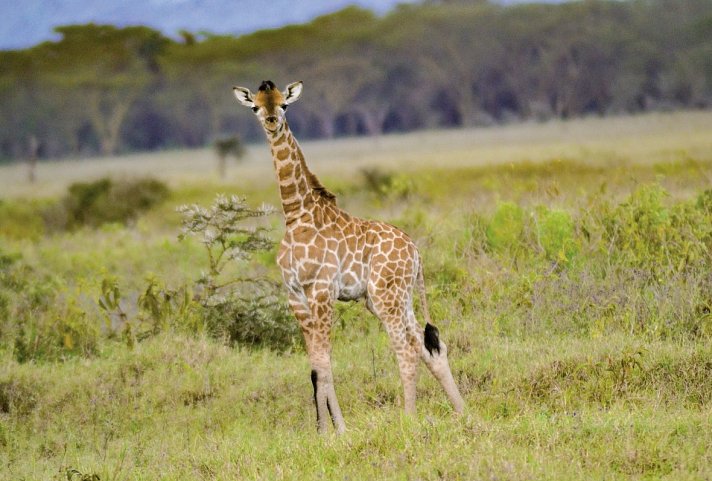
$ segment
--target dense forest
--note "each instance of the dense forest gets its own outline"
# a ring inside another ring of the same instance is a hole
[[[645,0],[623,1],[586,0],[581,2],[503,6],[480,1],[429,2],[401,6],[382,18],[354,6],[307,23],[235,37],[183,31],[176,40],[143,26],[122,28],[94,24],[59,27],[61,39],[24,50],[0,52],[0,160],[24,158],[33,145],[42,158],[104,154],[155,149],[203,146],[224,135],[236,133],[248,140],[261,135],[257,122],[241,111],[232,96],[231,85],[238,84],[255,88],[262,79],[272,79],[280,85],[299,79],[305,82],[304,98],[290,110],[290,125],[303,138],[376,134],[425,128],[482,125],[518,120],[712,106],[712,0]]]

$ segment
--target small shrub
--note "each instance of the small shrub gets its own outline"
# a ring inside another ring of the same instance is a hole
[[[569,263],[578,252],[578,246],[574,234],[574,222],[570,214],[564,211],[542,208],[538,210],[536,227],[538,240],[547,258],[551,260],[563,263]]]
[[[124,325],[127,321],[128,317],[122,306],[122,297],[118,282],[115,278],[103,278],[101,286],[102,294],[98,301],[98,305],[106,317],[107,330],[111,332],[117,327]]]
[[[12,239],[37,239],[46,233],[41,210],[45,207],[43,202],[25,200],[4,200],[0,199],[0,236]]]
[[[108,178],[104,178],[93,182],[72,184],[63,200],[53,208],[47,209],[45,216],[47,224],[54,229],[72,229],[84,226],[96,227],[106,223],[127,223],[135,219],[138,215],[167,198],[169,191],[165,184],[155,179],[123,180],[117,181]]]
[[[618,247],[620,252],[625,253],[634,263],[645,263],[651,256],[657,258],[656,254],[662,250],[670,223],[670,213],[663,201],[667,194],[659,185],[641,186],[632,193],[626,201],[615,208],[604,221],[608,238]]]
[[[366,190],[374,194],[381,199],[393,198],[398,199],[405,199],[413,190],[412,182],[408,177],[401,175],[383,171],[377,167],[372,168],[365,168],[361,169],[361,173],[364,180],[364,186]]]
[[[499,204],[487,228],[486,233],[488,244],[495,251],[507,251],[519,246],[522,242],[524,230],[524,212],[520,207],[511,202],[504,202]]]
[[[488,225],[487,220],[476,212],[471,212],[466,215],[464,219],[464,228],[459,231],[459,237],[455,239],[455,248],[458,254],[461,255],[473,252],[478,253],[485,251],[488,245],[487,232]]]
[[[607,241],[615,248],[614,255],[625,265],[646,269],[654,274],[681,271],[689,265],[709,262],[709,239],[712,234],[712,226],[709,221],[709,216],[705,215],[706,195],[699,196],[696,207],[691,204],[680,203],[670,207],[665,205],[664,200],[669,194],[657,184],[641,186],[623,203],[603,216],[604,235]]]
[[[176,289],[169,288],[154,278],[149,278],[145,289],[138,299],[139,314],[138,321],[147,326],[150,333],[155,335],[171,326],[176,326],[180,323],[185,327],[195,331],[198,327],[194,321],[194,317],[196,305],[193,301],[190,290],[186,285]]]
[[[215,337],[228,339],[232,343],[248,346],[264,346],[277,350],[285,350],[294,346],[299,335],[297,325],[293,319],[278,284],[265,277],[227,275],[226,270],[228,264],[247,261],[255,255],[272,250],[273,242],[268,236],[268,228],[245,225],[247,220],[268,216],[275,210],[265,205],[257,209],[250,209],[242,198],[218,196],[212,206],[205,208],[196,205],[179,207],[179,211],[183,213],[183,231],[179,238],[184,238],[189,235],[198,237],[205,248],[208,260],[208,269],[196,284],[197,299],[201,306],[206,328]]]
[[[283,351],[294,347],[298,344],[299,336],[299,328],[277,287],[261,287],[251,295],[247,293],[250,289],[233,292],[225,297],[209,300],[204,306],[203,314],[207,330],[214,337],[228,340],[230,343],[250,347],[267,347],[276,351]]]

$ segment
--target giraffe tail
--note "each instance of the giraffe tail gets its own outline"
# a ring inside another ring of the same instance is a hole
[[[417,286],[421,307],[426,324],[424,331],[424,337],[423,339],[425,347],[431,355],[435,352],[440,353],[439,330],[433,325],[432,325],[427,302],[422,261],[418,265]]]

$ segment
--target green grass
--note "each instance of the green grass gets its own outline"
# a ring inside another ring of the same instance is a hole
[[[98,306],[104,279],[116,280],[126,317],[137,326],[142,315],[138,300],[151,278],[172,289],[191,284],[208,265],[204,249],[195,239],[178,240],[180,203],[211,203],[216,192],[245,194],[252,205],[278,201],[266,145],[250,147],[246,164],[232,167],[230,182],[218,183],[207,169],[213,162],[208,151],[170,153],[99,161],[82,174],[72,162],[41,166],[39,187],[18,182],[21,167],[0,167],[0,403],[0,479],[148,480],[159,479],[706,479],[712,477],[712,257],[712,113],[685,113],[445,132],[304,144],[305,154],[324,183],[339,194],[339,204],[355,214],[389,221],[407,230],[424,254],[430,310],[449,348],[451,366],[468,405],[465,415],[456,417],[435,381],[421,368],[417,417],[404,417],[397,366],[382,327],[360,304],[338,304],[334,326],[333,375],[348,429],[345,435],[317,437],[308,361],[300,345],[279,353],[264,348],[233,345],[213,336],[194,319],[177,318],[134,339]],[[139,167],[141,176],[154,174],[172,186],[169,197],[128,225],[114,224],[51,233],[44,228],[42,213],[75,181]],[[240,274],[277,276],[272,254],[233,267]],[[280,237],[281,218],[266,220]]]
[[[493,476],[552,479],[637,476],[676,479],[702,479],[711,474],[709,397],[711,372],[709,347],[653,342],[624,385],[617,385],[605,374],[599,382],[584,377],[597,362],[617,361],[634,340],[618,337],[589,341],[561,338],[518,340],[481,336],[471,352],[454,351],[452,363],[470,407],[463,417],[454,417],[443,396],[429,379],[422,378],[419,417],[403,418],[399,404],[400,387],[395,366],[382,335],[373,334],[348,345],[337,344],[334,354],[338,387],[349,430],[342,438],[315,436],[307,362],[301,354],[280,356],[267,352],[253,353],[225,348],[207,340],[165,335],[138,345],[133,352],[113,345],[95,358],[42,366],[9,364],[3,368],[3,379],[11,374],[15,384],[3,392],[18,393],[11,420],[2,419],[2,438],[7,479],[47,479],[64,466],[99,475],[103,479],[275,479],[362,478],[397,479],[468,479]]]

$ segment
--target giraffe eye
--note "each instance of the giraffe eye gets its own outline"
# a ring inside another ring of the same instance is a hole
[[[288,106],[287,104],[283,104],[282,106],[281,104],[281,108],[285,111],[286,111]]]
[[[257,112],[259,109],[260,108],[255,106],[253,107],[252,108],[253,112]]]

